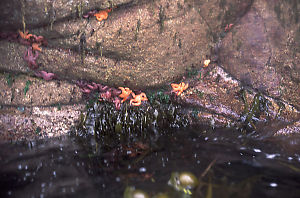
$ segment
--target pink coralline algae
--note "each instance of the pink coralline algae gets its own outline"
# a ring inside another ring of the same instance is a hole
[[[39,53],[37,51],[34,53],[33,54],[32,47],[29,47],[27,51],[25,52],[24,57],[24,58],[27,63],[29,68],[34,70],[38,68],[38,66],[36,62],[37,57],[38,59]]]
[[[56,78],[55,74],[53,73],[49,73],[45,71],[37,71],[39,72],[35,72],[35,75],[38,77],[42,77],[44,80],[49,81]]]

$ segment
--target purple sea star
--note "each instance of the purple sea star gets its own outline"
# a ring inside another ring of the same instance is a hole
[[[38,66],[36,62],[37,57],[38,59],[39,52],[38,54],[37,50],[33,56],[32,47],[29,47],[27,51],[25,52],[24,57],[25,60],[28,64],[29,68],[33,69],[34,70],[38,68]]]
[[[119,97],[115,97],[113,100],[114,105],[115,103],[115,108],[118,110],[120,110],[121,104],[121,99]]]
[[[97,13],[97,10],[92,10],[90,11],[81,17],[86,18],[88,18],[92,16],[95,16],[93,15]]]
[[[35,72],[35,74],[37,77],[41,77],[45,80],[48,81],[53,79],[57,77],[56,76],[54,73],[49,73],[45,71],[37,71],[39,72]]]

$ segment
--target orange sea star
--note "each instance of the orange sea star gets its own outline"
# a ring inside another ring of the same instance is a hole
[[[202,67],[207,67],[210,63],[211,61],[208,59],[204,61],[204,66]]]
[[[41,52],[42,51],[40,47],[38,47],[42,44],[38,43],[32,43],[32,49],[36,51],[40,51]]]
[[[19,30],[19,34],[21,37],[22,38],[26,40],[30,39],[30,37],[34,36],[32,34],[28,34],[28,30],[27,32],[26,30],[24,34],[23,32]]]
[[[186,84],[183,82],[179,83],[181,84],[176,84],[172,83],[171,85],[173,89],[173,93],[174,92],[179,96],[182,92],[188,88],[188,83]]]
[[[106,20],[108,17],[108,13],[111,12],[112,9],[107,9],[105,10],[99,11],[98,13],[94,14],[94,15],[98,21]]]
[[[118,96],[121,98],[122,98],[124,99],[120,102],[122,103],[129,97],[132,92],[133,91],[128,88],[120,87],[118,88],[121,89],[122,93]]]
[[[142,93],[138,95],[136,95],[133,93],[131,93],[133,97],[134,98],[130,100],[130,105],[137,106],[141,105],[142,100],[143,101],[147,101],[148,100],[145,93]]]

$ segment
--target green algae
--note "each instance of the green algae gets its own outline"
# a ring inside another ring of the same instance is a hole
[[[12,76],[9,72],[7,75],[6,73],[6,81],[8,86],[11,87],[12,87],[12,85],[14,81]]]
[[[191,78],[197,76],[199,72],[197,68],[196,68],[192,65],[191,67],[186,69],[186,74],[188,78]]]
[[[170,102],[170,97],[169,95],[165,93],[163,89],[162,89],[158,91],[148,91],[147,94],[146,93],[148,99],[151,104],[155,104],[153,103],[158,102],[166,104]]]
[[[29,87],[32,83],[29,79],[28,81],[27,79],[26,84],[23,91],[24,91],[24,95],[26,95],[27,91],[28,93]]]

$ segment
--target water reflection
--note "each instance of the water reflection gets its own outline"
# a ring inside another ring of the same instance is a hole
[[[208,191],[215,197],[297,197],[300,193],[300,161],[299,136],[289,137],[271,137],[257,138],[257,134],[253,135],[242,135],[238,132],[227,129],[217,129],[213,131],[197,127],[197,129],[180,130],[167,133],[154,142],[139,142],[129,145],[118,145],[108,148],[101,147],[89,139],[80,139],[72,137],[66,137],[26,143],[4,144],[0,145],[0,197],[122,197],[125,189],[129,186],[142,190],[153,196],[160,193],[170,197],[196,197],[207,196]],[[198,186],[190,191],[191,195],[186,195],[183,191],[177,191],[167,184],[173,172],[187,172],[193,173],[199,180]],[[213,165],[209,165],[214,161]]]

